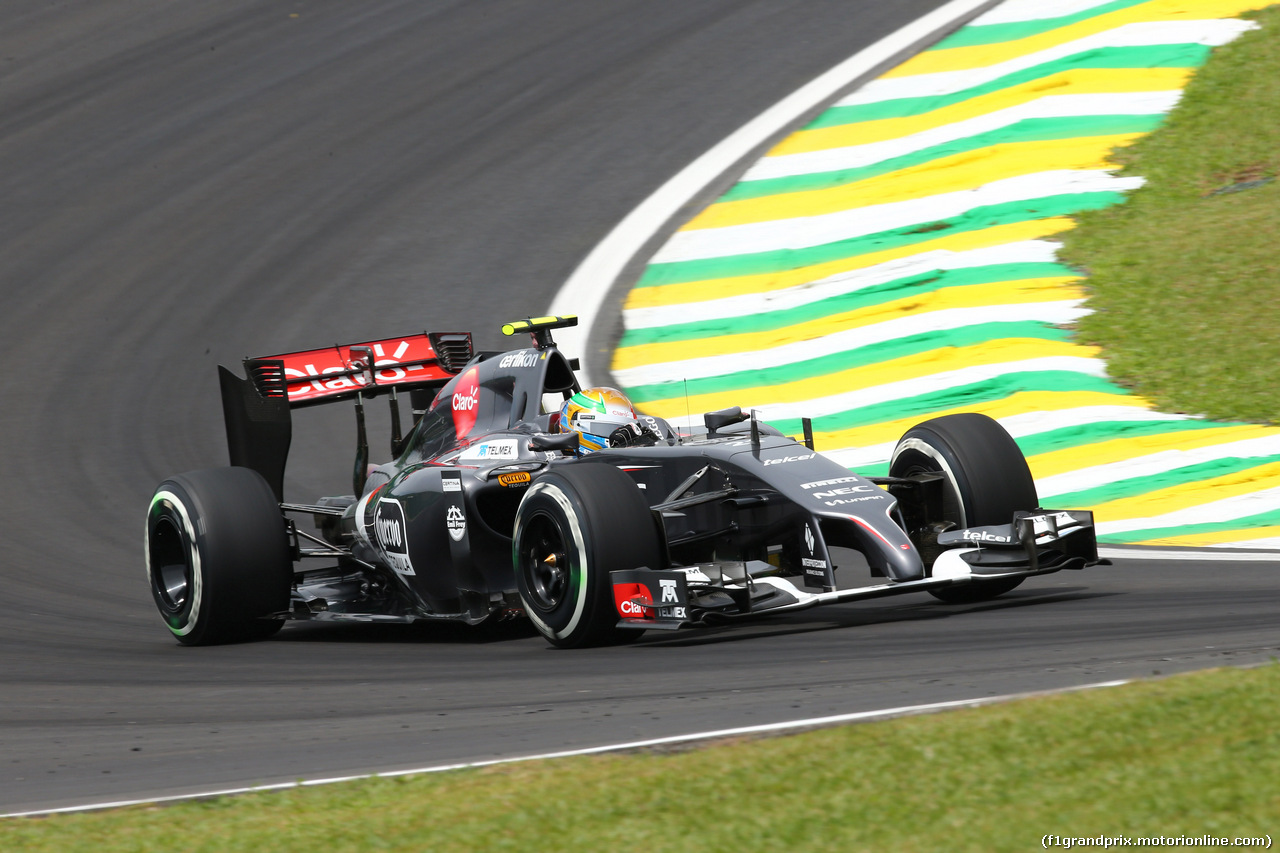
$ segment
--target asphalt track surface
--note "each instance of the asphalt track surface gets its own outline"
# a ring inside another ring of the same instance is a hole
[[[141,567],[142,514],[153,487],[168,474],[226,462],[214,366],[251,356],[424,329],[473,328],[482,347],[500,346],[499,322],[543,309],[573,268],[608,229],[667,177],[781,97],[939,2],[757,2],[623,3],[66,2],[14,0],[0,32],[0,319],[5,541],[0,570],[0,813],[525,754],[889,707],[996,695],[1268,659],[1279,649],[1277,568],[1268,563],[1132,563],[1040,579],[992,604],[950,608],[916,596],[813,610],[751,625],[648,638],[631,647],[559,653],[520,628],[491,634],[433,625],[398,628],[292,626],[267,643],[198,649],[176,646],[154,612]],[[352,415],[341,408],[300,413],[286,496],[299,500],[348,491]]]

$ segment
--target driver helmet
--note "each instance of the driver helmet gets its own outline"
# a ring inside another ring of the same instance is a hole
[[[576,432],[580,435],[579,444],[580,450],[585,453],[613,446],[626,446],[645,436],[647,432],[639,423],[635,410],[629,399],[619,390],[609,387],[591,387],[578,392],[564,402],[559,413],[559,430],[564,433]]]

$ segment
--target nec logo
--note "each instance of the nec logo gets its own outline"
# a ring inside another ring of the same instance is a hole
[[[849,495],[864,492],[870,492],[876,489],[872,486],[850,486],[833,489],[829,491],[813,492],[812,494],[815,499],[825,499],[845,495]]]

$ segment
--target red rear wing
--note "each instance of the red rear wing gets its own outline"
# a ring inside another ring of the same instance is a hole
[[[260,396],[267,398],[286,398],[291,408],[353,397],[358,391],[372,397],[386,389],[407,389],[442,386],[462,369],[473,356],[471,333],[443,333],[435,332],[244,360],[245,367]]]

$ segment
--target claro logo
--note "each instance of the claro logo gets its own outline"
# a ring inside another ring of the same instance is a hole
[[[646,585],[635,583],[620,583],[613,586],[615,605],[618,613],[625,618],[654,620],[654,612],[651,605],[648,609],[638,601],[652,605],[653,600],[651,592]]]
[[[477,380],[477,368],[472,368],[462,375],[459,380],[451,399],[452,414],[457,438],[465,437],[475,425],[479,394],[479,386]]]

